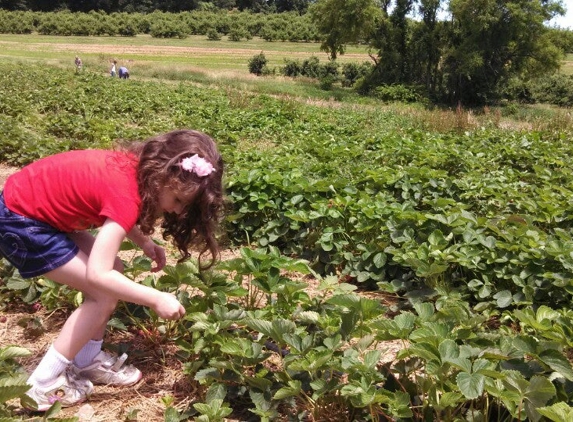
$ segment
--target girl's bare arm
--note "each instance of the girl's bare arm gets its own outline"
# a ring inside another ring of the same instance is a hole
[[[108,218],[99,231],[88,260],[87,271],[87,282],[93,284],[97,289],[118,299],[150,307],[162,318],[175,319],[182,317],[186,311],[172,294],[161,292],[149,287],[133,282],[121,273],[113,269],[115,258],[119,250],[121,243],[127,234],[121,225]]]

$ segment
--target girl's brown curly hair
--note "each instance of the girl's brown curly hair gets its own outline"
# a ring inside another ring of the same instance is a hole
[[[216,238],[216,231],[221,220],[224,200],[222,181],[224,162],[213,139],[202,132],[191,130],[177,130],[153,137],[143,142],[133,143],[128,147],[128,151],[136,155],[139,159],[137,171],[138,187],[142,202],[138,225],[142,232],[147,235],[152,234],[157,218],[159,193],[165,186],[193,199],[180,215],[164,213],[161,226],[164,240],[170,238],[181,253],[180,263],[190,257],[189,247],[198,247],[200,269],[208,269],[219,259],[219,247]],[[214,172],[201,178],[193,172],[182,169],[181,160],[196,154],[212,164]],[[206,265],[202,258],[208,252],[212,257]]]

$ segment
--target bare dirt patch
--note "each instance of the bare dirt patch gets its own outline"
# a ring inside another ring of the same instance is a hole
[[[0,163],[0,189],[2,189],[8,176],[9,176],[18,170],[18,168],[16,167],[10,166],[3,163]]]

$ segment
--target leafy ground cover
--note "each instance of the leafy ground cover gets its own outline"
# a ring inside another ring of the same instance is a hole
[[[468,114],[452,113],[459,121],[447,131],[436,131],[412,109],[341,104],[325,106],[188,83],[166,84],[149,81],[120,81],[91,72],[79,74],[51,67],[0,63],[0,128],[1,160],[19,166],[49,153],[75,148],[109,147],[116,138],[139,139],[177,127],[191,127],[208,132],[218,140],[228,164],[227,191],[234,204],[227,221],[228,245],[250,245],[219,267],[217,273],[199,276],[192,264],[170,267],[162,279],[142,279],[162,289],[177,291],[189,312],[186,321],[168,326],[141,309],[122,308],[115,323],[119,332],[139,327],[151,332],[157,327],[162,344],[177,344],[177,358],[186,382],[200,390],[198,401],[165,403],[165,415],[184,418],[192,412],[198,420],[221,420],[236,411],[263,420],[535,420],[569,420],[573,373],[568,357],[571,345],[571,207],[570,132],[559,130],[516,131],[500,128],[498,115],[484,115],[480,123],[470,123]],[[4,267],[3,301],[39,302],[48,310],[77,299],[45,282],[24,283]],[[391,364],[381,359],[386,341],[397,341],[403,346]],[[374,288],[384,299],[355,293],[356,286]],[[304,274],[317,280],[315,294],[308,294]],[[144,272],[147,264],[134,259],[131,274]]]

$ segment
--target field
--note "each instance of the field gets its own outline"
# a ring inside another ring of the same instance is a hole
[[[126,393],[114,388],[100,388],[89,403],[94,413],[82,421],[170,420],[303,420],[307,421],[434,420],[561,420],[555,414],[571,415],[571,350],[573,255],[571,200],[573,193],[571,111],[539,106],[472,110],[428,108],[418,104],[383,104],[338,86],[326,91],[316,81],[248,75],[247,59],[263,51],[275,67],[286,58],[316,56],[325,61],[316,44],[210,41],[197,36],[186,39],[49,37],[0,35],[0,158],[8,172],[42,156],[71,148],[110,147],[115,139],[140,139],[177,127],[191,127],[207,132],[217,139],[227,164],[226,191],[233,205],[226,222],[225,261],[214,274],[200,275],[193,263],[177,265],[172,261],[160,279],[147,278],[148,264],[128,244],[124,253],[128,275],[163,290],[177,292],[189,312],[186,320],[168,324],[139,307],[120,306],[109,341],[132,349],[132,361],[146,369],[145,380]],[[0,289],[2,347],[11,342],[38,351],[44,350],[77,297],[44,279],[25,281],[1,265],[3,283]],[[128,82],[110,78],[107,73],[112,59],[128,64],[133,76]],[[367,51],[352,49],[341,60],[368,60]],[[84,59],[85,69],[77,74],[72,63],[76,54]],[[26,368],[34,365],[35,355],[20,360]],[[79,408],[61,411],[58,416],[74,416]]]
[[[260,86],[269,81],[257,80],[248,73],[248,62],[254,56],[263,52],[268,61],[269,68],[276,68],[283,65],[286,58],[303,60],[315,55],[322,62],[328,62],[327,54],[320,51],[320,44],[314,43],[269,42],[258,39],[236,42],[226,40],[210,41],[204,36],[191,36],[185,39],[159,39],[144,35],[133,37],[68,37],[0,34],[0,57],[9,60],[20,60],[28,62],[39,62],[72,69],[75,55],[82,57],[85,69],[108,74],[112,60],[118,60],[118,66],[126,65],[130,70],[132,77],[143,78],[157,77],[163,79],[191,79],[207,82],[212,80],[219,81],[224,80],[226,85],[233,85],[233,80],[239,80],[242,88],[256,84]],[[365,47],[349,47],[347,53],[339,58],[339,63],[371,61]],[[279,92],[296,93],[291,83],[286,83],[283,87],[273,88]]]

